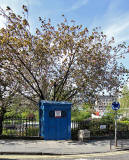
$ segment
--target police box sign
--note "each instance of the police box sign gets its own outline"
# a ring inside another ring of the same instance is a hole
[[[62,110],[53,110],[49,111],[49,117],[54,118],[65,118],[67,115],[66,111]]]
[[[56,110],[55,113],[55,118],[60,118],[61,116],[61,111],[60,110]]]

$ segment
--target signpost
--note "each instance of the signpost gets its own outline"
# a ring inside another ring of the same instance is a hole
[[[113,102],[112,104],[112,108],[115,112],[115,147],[117,147],[117,111],[120,107],[120,106],[119,102]]]

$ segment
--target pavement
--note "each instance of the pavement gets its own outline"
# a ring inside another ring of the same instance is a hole
[[[1,139],[0,142],[0,154],[15,154],[34,155],[66,155],[83,154],[102,153],[113,151],[129,149],[129,139],[122,140],[118,140],[118,145],[117,149],[114,145],[114,142],[109,140],[90,140],[86,142],[75,141],[69,140],[68,141],[64,140],[55,141],[35,140],[17,140],[5,139]]]

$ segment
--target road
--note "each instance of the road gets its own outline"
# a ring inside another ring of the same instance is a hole
[[[37,155],[0,155],[0,160],[71,160],[69,159],[74,160],[117,160],[115,159],[122,160],[129,160],[129,151],[118,151],[116,152],[100,153],[89,154],[75,155],[67,155],[57,156],[41,155],[43,156]]]

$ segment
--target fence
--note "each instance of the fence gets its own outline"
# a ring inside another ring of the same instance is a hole
[[[7,119],[6,117],[3,123],[3,130],[2,135],[6,135],[11,136],[9,135],[18,136],[38,136],[39,134],[39,123],[35,120],[37,119],[31,118],[22,118],[12,117],[8,117]]]
[[[30,136],[39,136],[39,122],[38,122],[33,118],[24,118],[12,117],[8,117],[7,119],[6,117],[3,123],[3,130],[2,135],[12,136],[16,136],[20,137],[25,136],[23,137]],[[82,124],[84,123],[77,121],[72,121],[71,124],[71,129],[72,131],[76,130],[77,132],[80,128],[81,129],[86,128],[84,127],[82,128]],[[86,126],[85,123],[83,126]]]
[[[112,139],[114,138],[114,134],[115,126],[113,122],[113,121],[109,123],[103,122],[103,123],[100,121],[96,120],[93,120],[89,121],[72,121],[71,124],[72,139],[76,139],[77,141],[78,135],[78,130],[82,130],[86,129],[90,131],[90,138],[93,139]],[[117,131],[117,135],[118,139],[125,138],[129,138],[129,126],[124,124],[118,123]]]
[[[12,136],[25,137],[39,137],[39,122],[35,120],[37,119],[31,118],[21,118],[13,117],[9,117],[5,119],[3,123],[3,130],[2,135]],[[72,139],[77,140],[78,138],[78,130],[82,130],[87,129],[90,131],[91,139],[106,138],[110,138],[108,139],[114,138],[114,126],[113,122],[109,123],[102,123],[96,120],[92,121],[71,121],[71,129]],[[119,139],[122,138],[129,138],[129,126],[121,124],[118,123],[118,130],[117,134]]]

